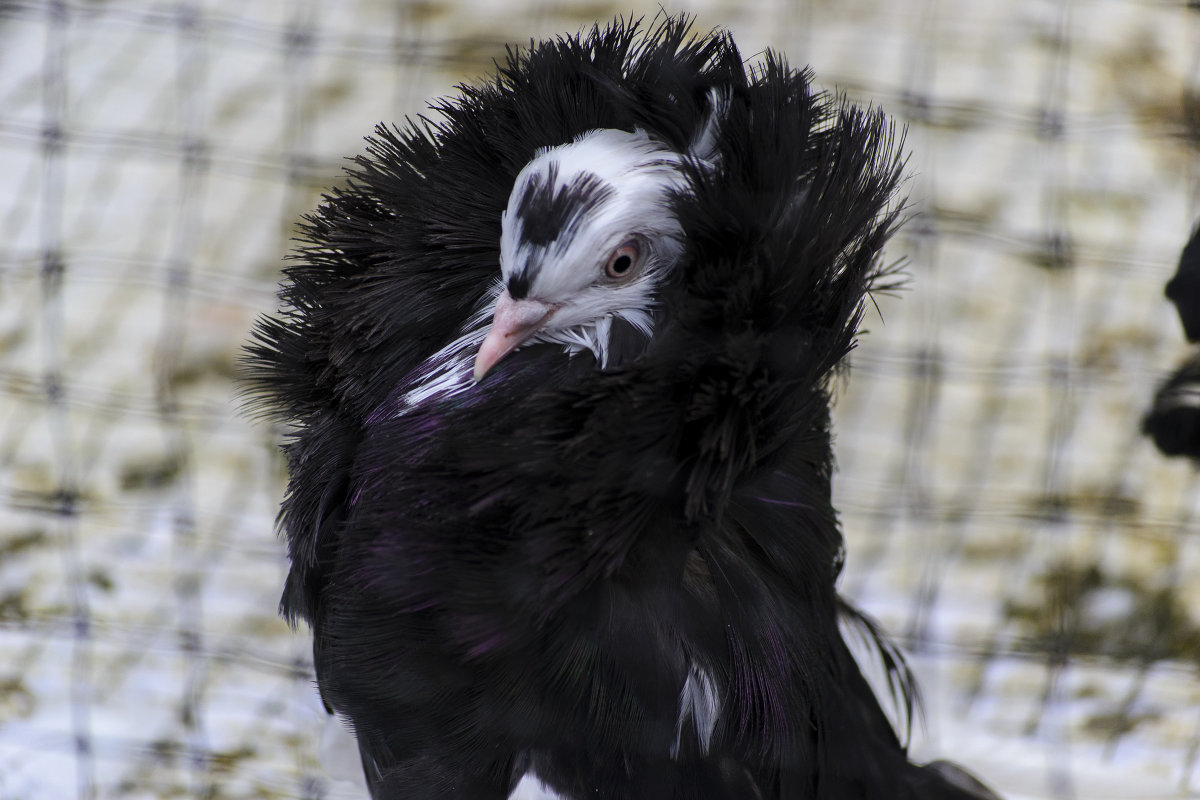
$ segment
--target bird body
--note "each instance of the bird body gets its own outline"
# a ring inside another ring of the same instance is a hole
[[[622,22],[511,54],[496,79],[434,106],[443,119],[378,131],[342,188],[307,219],[277,315],[262,319],[249,352],[251,390],[292,428],[286,446],[291,481],[280,514],[292,561],[281,608],[312,625],[317,679],[325,704],[352,724],[373,798],[747,798],[985,798],[993,796],[954,766],[913,765],[841,636],[840,624],[856,625],[876,642],[901,707],[912,711],[909,675],[895,650],[835,592],[843,545],[831,499],[830,381],[853,345],[866,292],[881,281],[877,255],[899,219],[903,156],[888,120],[813,91],[807,76],[771,54],[749,70],[726,33],[693,36],[685,19],[666,19],[649,31]]]

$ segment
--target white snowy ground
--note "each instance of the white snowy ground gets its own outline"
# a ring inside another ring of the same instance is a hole
[[[602,3],[418,2],[19,0],[0,4],[0,799],[356,797],[317,763],[322,714],[309,680],[307,642],[274,615],[285,564],[271,525],[283,482],[270,431],[237,414],[232,363],[254,316],[269,309],[290,230],[376,123],[423,111],[425,100],[486,72],[504,44],[571,30],[630,8]],[[1158,456],[1136,430],[1156,384],[1187,352],[1162,288],[1198,213],[1196,131],[1186,138],[1185,93],[1196,115],[1200,16],[1182,4],[1101,0],[952,3],[884,0],[727,3],[706,0],[690,5],[702,26],[731,26],[748,58],[770,45],[813,67],[819,84],[880,105],[909,124],[914,217],[888,255],[907,258],[913,282],[900,298],[882,298],[837,409],[841,471],[836,488],[849,543],[845,588],[909,648],[928,702],[915,753],[962,761],[1011,798],[1199,797],[1200,703],[1195,471]],[[1067,659],[1049,657],[1062,630],[1076,631]],[[652,17],[658,3],[632,5]]]

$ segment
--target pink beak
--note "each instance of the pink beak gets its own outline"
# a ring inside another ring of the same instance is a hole
[[[556,306],[531,298],[514,300],[506,289],[498,297],[495,306],[492,327],[486,338],[481,344],[474,363],[474,380],[479,381],[501,360],[536,333],[547,319],[557,310]]]

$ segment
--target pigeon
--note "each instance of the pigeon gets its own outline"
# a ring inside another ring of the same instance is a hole
[[[1182,251],[1176,273],[1166,285],[1164,294],[1174,303],[1187,339],[1190,343],[1200,341],[1200,224],[1193,231],[1189,240]]]
[[[284,424],[289,483],[279,514],[290,563],[280,608],[288,620],[311,625],[316,679],[324,705],[351,729],[372,798],[747,800],[996,798],[981,782],[949,761],[916,765],[843,637],[853,629],[873,643],[895,717],[912,719],[916,688],[900,654],[873,622],[837,595],[844,543],[832,499],[831,391],[859,334],[865,302],[896,278],[879,254],[905,213],[903,136],[884,114],[814,89],[811,76],[772,51],[748,66],[727,31],[694,32],[691,19],[664,15],[653,21],[625,20],[510,51],[493,78],[432,104],[430,114],[400,126],[379,126],[345,179],[304,222],[273,313],[259,319],[244,357],[248,395],[261,413]]]
[[[1187,457],[1195,461],[1200,459],[1200,352],[1193,352],[1158,387],[1150,409],[1143,416],[1142,433],[1152,439],[1162,454],[1171,457]],[[1165,294],[1175,306],[1188,342],[1200,341],[1200,225],[1197,225],[1182,252],[1176,273],[1166,285]]]

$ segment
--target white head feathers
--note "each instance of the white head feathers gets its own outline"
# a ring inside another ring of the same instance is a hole
[[[686,186],[679,166],[684,156],[638,130],[632,133],[604,128],[583,134],[570,143],[541,150],[518,176],[502,219],[501,276],[506,293],[516,302],[530,298],[554,309],[529,340],[558,342],[575,349],[590,348],[602,363],[606,361],[609,321],[616,316],[649,334],[654,289],[662,274],[678,259],[682,249],[682,232],[672,209],[672,196]]]

